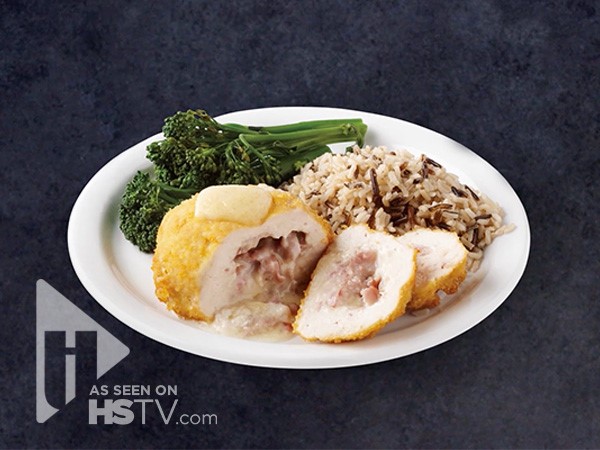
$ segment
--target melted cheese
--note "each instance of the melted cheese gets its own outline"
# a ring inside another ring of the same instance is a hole
[[[273,201],[271,193],[267,190],[258,186],[226,185],[220,186],[210,186],[199,193],[196,199],[195,210],[195,216],[204,219],[234,222],[244,225],[253,226],[260,225],[268,214]]]

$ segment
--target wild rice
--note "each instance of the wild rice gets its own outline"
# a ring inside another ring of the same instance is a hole
[[[406,151],[390,151],[384,147],[355,147],[351,152],[344,154],[326,154],[307,164],[293,180],[282,187],[297,196],[331,223],[334,232],[338,233],[351,224],[367,224],[372,228],[400,235],[414,228],[423,227],[439,228],[456,232],[469,253],[469,269],[473,271],[479,267],[484,248],[492,242],[493,238],[514,229],[514,225],[503,225],[503,209],[484,194],[461,183],[456,175],[448,172],[438,163],[424,155],[417,157]]]

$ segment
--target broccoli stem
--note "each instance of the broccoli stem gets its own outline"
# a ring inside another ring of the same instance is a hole
[[[168,203],[174,206],[185,200],[195,194],[199,190],[188,188],[177,188],[157,181],[156,183],[158,188],[158,197]]]
[[[229,123],[227,124],[220,124],[221,128],[224,130],[232,132],[239,134],[258,134],[262,128],[260,127],[250,127],[234,123]]]
[[[258,130],[259,132],[279,134],[280,133],[285,133],[306,130],[312,130],[324,128],[330,128],[348,124],[361,128],[364,124],[361,119],[333,119],[329,120],[324,120],[306,121],[290,124],[275,126],[252,127],[253,130]],[[365,128],[363,133],[366,132],[366,128]]]
[[[304,129],[284,133],[270,134],[240,134],[240,140],[248,145],[256,147],[279,143],[288,147],[311,147],[315,145],[326,145],[346,140],[346,141],[357,140],[366,133],[366,127],[363,123],[355,125],[349,124],[347,121],[340,125],[332,127],[312,129]]]
[[[279,162],[282,180],[285,181],[298,172],[299,169],[305,164],[326,153],[330,152],[329,146],[324,145],[322,146],[318,146],[301,150],[283,157],[279,159],[280,163]]]

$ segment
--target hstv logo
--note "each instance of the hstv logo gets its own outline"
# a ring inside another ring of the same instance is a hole
[[[102,376],[129,354],[129,348],[123,344],[47,283],[43,280],[37,280],[36,293],[36,418],[38,423],[45,422],[67,404],[75,398],[77,384],[76,376],[90,370],[90,366],[95,366],[95,381]],[[58,385],[65,386],[61,393],[47,387]]]

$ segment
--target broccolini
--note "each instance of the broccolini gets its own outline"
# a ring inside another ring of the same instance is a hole
[[[166,118],[163,128],[164,139],[150,144],[147,148],[147,157],[154,165],[152,172],[138,172],[126,187],[119,210],[120,227],[126,238],[145,252],[152,252],[155,246],[157,230],[163,217],[170,208],[210,185],[231,184],[252,184],[265,183],[276,187],[291,177],[304,165],[319,156],[330,151],[328,144],[344,142],[354,142],[362,146],[367,127],[360,119],[326,120],[310,121],[270,127],[256,127],[237,124],[221,124],[201,110],[188,110]]]

